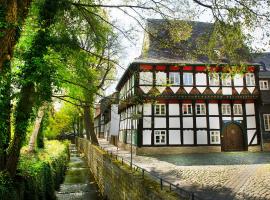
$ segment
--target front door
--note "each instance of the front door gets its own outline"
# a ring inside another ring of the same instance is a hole
[[[243,151],[244,149],[244,143],[243,134],[242,130],[240,126],[234,123],[232,123],[228,125],[223,129],[222,140],[222,150],[225,151]]]

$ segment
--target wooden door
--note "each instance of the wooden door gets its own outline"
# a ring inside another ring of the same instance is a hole
[[[241,128],[239,125],[232,123],[231,123],[224,128],[222,136],[222,150],[225,151],[243,151],[244,149],[244,144],[243,133]]]

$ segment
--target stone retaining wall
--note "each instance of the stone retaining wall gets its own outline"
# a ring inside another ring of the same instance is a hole
[[[93,174],[103,196],[111,200],[173,200],[180,199],[178,195],[174,193],[165,190],[161,190],[159,183],[153,180],[146,175],[142,176],[142,173],[134,170],[132,171],[127,164],[122,164],[121,162],[111,158],[105,151],[100,148],[96,146],[91,144],[88,140],[80,138],[76,138],[76,143],[79,151],[85,154],[85,157],[92,173]]]

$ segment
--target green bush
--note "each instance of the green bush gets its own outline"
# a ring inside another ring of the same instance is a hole
[[[41,150],[34,154],[30,154],[25,150],[23,148],[21,155],[18,168],[18,172],[16,177],[13,181],[9,179],[5,174],[0,175],[0,197],[7,197],[6,199],[17,199],[19,200],[23,198],[29,200],[44,200],[55,199],[55,191],[63,180],[66,168],[69,158],[68,146],[67,143],[62,143],[58,141],[45,141],[45,148]],[[14,195],[15,193],[15,197],[11,198],[6,196],[8,193]]]

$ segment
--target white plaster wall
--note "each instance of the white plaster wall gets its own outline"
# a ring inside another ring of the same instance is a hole
[[[183,117],[183,128],[193,128],[193,117]]]
[[[246,106],[246,114],[249,115],[255,115],[255,112],[254,103],[247,103]]]
[[[143,120],[143,128],[151,128],[151,117],[144,117]]]
[[[201,130],[197,131],[197,144],[207,144],[207,131],[205,130]]]
[[[165,72],[157,72],[156,75],[156,84],[159,85],[163,85],[167,84],[167,77]]]
[[[169,120],[169,127],[172,128],[180,128],[180,118],[178,117],[170,117]]]
[[[119,131],[119,127],[120,115],[118,113],[118,104],[112,104],[111,107],[111,119],[110,134],[116,136],[118,135]]]
[[[152,131],[150,130],[143,130],[143,143],[142,141],[143,145],[151,145],[151,135]]]
[[[209,119],[209,123],[210,129],[220,129],[220,125],[219,118],[217,117],[210,117]]]
[[[183,141],[184,139],[183,144],[194,144],[194,135],[193,130],[184,130],[183,133]]]
[[[236,74],[234,77],[233,82],[234,80],[234,86],[243,86],[243,76],[240,74]]]
[[[144,104],[143,107],[143,114],[146,115],[151,115],[152,113],[152,108],[151,110],[152,106],[151,104]]]
[[[222,120],[227,120],[225,121],[232,120],[232,118],[230,117],[222,117]]]
[[[230,87],[225,87],[221,89],[223,90],[222,91],[223,95],[232,95],[232,88]]]
[[[248,140],[248,144],[249,144],[252,138],[256,131],[257,130],[247,130]],[[252,143],[253,144],[257,144],[258,140],[257,142],[257,137],[256,135]]]
[[[197,73],[195,74],[196,80],[196,85],[207,85],[207,78],[205,73]]]
[[[191,93],[189,92],[194,88],[192,87],[184,87],[184,88],[187,93]]]
[[[235,122],[236,121],[239,120],[243,120],[243,117],[234,117]]]
[[[181,144],[180,130],[169,130],[169,144]]]
[[[166,118],[164,117],[155,117],[154,120],[154,127],[157,128],[166,128]]]
[[[247,119],[246,124],[247,122],[247,128],[256,128],[256,120],[255,116],[248,116]]]
[[[169,115],[179,115],[179,104],[169,104]]]
[[[151,72],[140,72],[140,77],[139,84],[142,85],[152,85],[153,83],[153,73]]]
[[[218,104],[214,103],[210,103],[209,106],[209,115],[219,115]]]
[[[196,127],[199,128],[207,128],[207,126],[206,117],[196,117]]]

